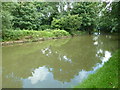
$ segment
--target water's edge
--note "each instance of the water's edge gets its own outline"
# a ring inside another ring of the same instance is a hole
[[[61,37],[54,37],[44,38],[40,38],[32,40],[31,39],[29,40],[22,40],[10,41],[0,42],[1,45],[3,46],[15,44],[24,43],[36,42],[50,40],[55,39],[59,39],[70,38],[72,36],[65,36]]]

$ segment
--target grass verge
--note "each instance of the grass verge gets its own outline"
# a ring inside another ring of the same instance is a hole
[[[89,75],[87,79],[82,82],[77,86],[74,88],[119,88],[118,77],[118,69],[119,71],[118,66],[119,65],[118,60],[120,60],[119,53],[120,55],[120,50],[116,52],[115,52],[108,62],[105,63],[103,67],[97,70],[96,73]]]

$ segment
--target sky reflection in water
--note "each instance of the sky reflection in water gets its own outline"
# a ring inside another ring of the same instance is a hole
[[[96,56],[99,57],[99,55],[97,54],[104,53],[104,57],[100,57],[100,58],[102,62],[103,63],[97,63],[95,67],[93,67],[93,69],[91,71],[81,70],[78,75],[73,78],[75,79],[71,79],[71,82],[62,82],[64,83],[54,80],[52,73],[50,72],[49,72],[48,68],[44,66],[42,67],[40,67],[36,69],[32,72],[32,76],[31,76],[24,80],[22,81],[25,81],[24,83],[26,83],[26,80],[28,81],[30,80],[29,86],[35,87],[34,86],[36,83],[37,87],[42,88],[49,87],[54,88],[55,86],[50,85],[51,82],[56,84],[57,83],[59,84],[57,84],[58,86],[56,87],[63,87],[65,88],[66,86],[70,87],[70,86],[72,87],[78,83],[82,82],[83,80],[87,78],[88,75],[93,73],[99,68],[103,66],[105,62],[107,62],[111,56],[111,52],[107,51],[102,52],[104,51],[101,49],[100,48],[97,52]],[[71,63],[71,59],[67,58],[67,56],[63,56],[62,59],[60,57],[60,61],[61,60],[63,59],[63,60],[67,61]],[[46,83],[47,80],[47,83],[51,86],[48,86],[44,83]],[[51,72],[53,70],[53,68],[51,68]],[[26,87],[28,86],[23,86]],[[51,51],[50,49],[49,51]],[[43,54],[45,54],[44,52]],[[75,82],[77,83],[74,83]]]
[[[105,35],[103,36],[99,35],[96,35],[92,36],[84,36],[71,38],[65,39],[46,41],[42,43],[36,42],[38,43],[32,43],[20,45],[16,45],[5,47],[3,49],[3,87],[10,88],[10,87],[21,88],[62,88],[73,87],[87,78],[88,75],[93,73],[99,68],[103,66],[105,62],[107,62],[112,55],[112,52],[118,48],[117,40],[115,36]]]

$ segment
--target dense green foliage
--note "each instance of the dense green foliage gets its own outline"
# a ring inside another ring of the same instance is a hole
[[[22,30],[23,29],[27,29],[31,30],[32,29],[37,30],[35,29],[39,28],[40,23],[41,23],[39,19],[39,17],[42,15],[40,13],[36,12],[37,10],[34,4],[32,3],[20,3],[16,4],[16,6],[14,10],[11,11],[13,12],[11,12],[14,17],[12,21],[13,25],[14,28],[17,29],[15,28],[20,28]]]
[[[2,7],[3,13],[7,10],[11,15],[12,17],[13,15],[13,20],[12,18],[11,22],[13,29],[26,29],[33,30],[31,29],[38,30],[42,29],[42,27],[40,26],[45,25],[50,25],[52,20],[52,17],[57,13],[56,9],[58,8],[55,8],[56,3],[46,3],[48,2],[44,3],[30,2],[23,2],[13,3],[5,2],[7,3],[2,3]],[[8,21],[9,19],[9,15],[6,19],[5,17],[6,21],[8,17]],[[3,14],[3,18],[4,20],[4,16]],[[9,25],[9,22],[8,23]],[[4,24],[3,25],[4,27]]]
[[[105,6],[108,6],[106,5],[108,4],[104,3],[100,6],[102,7],[106,7],[105,9],[103,8],[102,9],[102,14],[99,18],[99,25],[98,23],[99,28],[103,31],[111,32],[115,32],[120,30],[120,26],[119,28],[120,24],[120,16],[119,18],[120,12],[119,13],[120,7],[120,2],[114,2],[108,7]]]
[[[82,17],[78,17],[78,15],[69,15],[67,16],[59,18],[61,19],[56,19],[54,18],[52,22],[52,28],[63,29],[69,32],[72,32],[79,29],[81,25],[82,21]]]
[[[32,39],[38,39],[36,38],[40,39],[38,38],[52,37],[56,37],[69,36],[69,33],[63,30],[51,30],[49,29],[45,31],[40,31],[26,30],[6,30],[3,34],[3,39],[2,37],[3,41],[16,40]]]
[[[11,24],[12,17],[8,11],[4,11],[4,13],[2,10],[2,25],[3,29],[7,28],[11,28],[12,25]]]
[[[13,30],[38,30],[55,29],[60,29],[68,31],[69,33],[73,35],[75,32],[82,31],[86,31],[90,34],[96,30],[98,30],[110,32],[116,32],[120,30],[120,20],[119,15],[120,15],[119,11],[120,7],[120,2],[107,3],[107,2],[83,2],[2,2],[2,26],[3,33],[9,30],[6,29]],[[3,35],[4,38],[4,33]]]
[[[100,3],[96,3],[84,2],[80,2],[78,3],[74,3],[73,6],[74,7],[71,11],[71,14],[74,15],[78,14],[81,18],[82,16],[82,24],[80,28],[81,30],[85,30],[89,32],[90,34],[92,30],[93,31],[96,25],[96,20],[97,22],[96,18],[97,20],[98,10],[98,4]]]
[[[80,83],[81,84],[75,87],[78,88],[118,88],[118,61],[120,58],[120,57],[117,56],[120,54],[120,50],[118,51],[112,56],[108,62],[106,62],[102,68],[98,69],[96,73],[89,75],[87,79]]]

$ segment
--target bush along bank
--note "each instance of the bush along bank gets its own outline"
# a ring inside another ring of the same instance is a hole
[[[118,55],[120,54],[120,50],[118,51],[110,58],[108,62],[105,63],[103,67],[97,70],[96,73],[89,75],[87,79],[82,82],[77,86],[74,88],[119,88],[118,85],[119,87],[118,82],[118,61],[120,58]]]
[[[43,31],[27,30],[7,30],[3,31],[2,36],[2,45],[10,44],[15,43],[19,43],[30,42],[43,41],[49,39],[55,39],[62,38],[70,36],[69,32],[68,32],[64,30],[58,30],[60,29],[52,30],[48,29]]]

